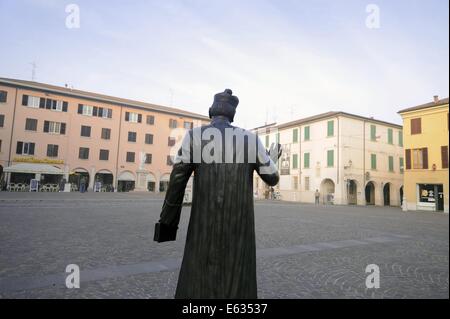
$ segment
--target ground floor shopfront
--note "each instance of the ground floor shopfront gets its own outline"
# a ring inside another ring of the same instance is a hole
[[[404,209],[407,210],[434,211],[442,211],[448,213],[449,211],[449,179],[448,170],[437,170],[433,171],[429,170],[423,171],[407,171],[405,175],[405,202]]]
[[[80,191],[111,192],[146,191],[157,193],[166,191],[168,187],[170,175],[170,171],[161,173],[142,170],[134,172],[128,170],[115,172],[107,169],[90,169],[81,167],[71,168],[66,166],[37,163],[15,163],[8,167],[0,166],[0,189],[11,191],[30,191],[30,185],[38,181],[39,186],[38,191],[55,191],[76,192]]]

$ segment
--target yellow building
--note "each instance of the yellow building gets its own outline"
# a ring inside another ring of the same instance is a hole
[[[404,209],[409,210],[417,210],[442,211],[449,212],[449,176],[448,168],[449,122],[449,98],[440,99],[436,95],[433,102],[405,109],[398,112],[402,117],[404,122],[403,129],[405,155],[404,188]]]

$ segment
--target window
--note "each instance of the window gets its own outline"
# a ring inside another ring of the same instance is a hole
[[[169,119],[169,127],[172,128],[177,128],[177,120],[171,119]]]
[[[422,132],[421,129],[421,118],[414,118],[416,119],[411,119],[411,133],[412,135],[416,134],[420,134]]]
[[[25,130],[32,131],[37,131],[37,119],[35,119],[27,118],[26,121]]]
[[[107,161],[109,158],[109,150],[101,149],[100,148],[99,156],[99,160],[102,160]]]
[[[78,104],[78,114],[82,114],[82,115],[99,117],[104,118],[112,118],[112,109],[110,109],[94,106],[82,104]]]
[[[293,163],[293,167],[291,168],[296,169],[298,168],[298,154],[293,154],[293,160],[292,158]]]
[[[193,122],[191,122],[185,121],[184,124],[184,128],[187,129],[192,129],[193,127]]]
[[[266,135],[265,138],[265,147],[268,148],[269,148],[269,135]]]
[[[376,170],[377,168],[377,159],[376,154],[371,154],[371,168],[372,170]]]
[[[410,169],[411,169],[411,149],[406,149],[405,152],[405,156],[406,160],[404,161],[406,161],[405,165],[407,170]]]
[[[79,150],[79,159],[88,159],[89,157],[89,148],[80,147]]]
[[[33,96],[23,95],[22,98],[22,105],[27,106],[33,108],[39,108],[40,106],[40,102],[41,98]],[[44,98],[43,100],[45,100]]]
[[[442,168],[444,169],[448,168],[448,146],[441,146],[441,154]]]
[[[18,141],[17,144],[16,150],[16,154],[23,155],[34,155],[35,145],[35,143]]]
[[[298,129],[294,129],[293,132],[293,143],[297,143],[298,141]]]
[[[167,157],[167,165],[171,166],[172,164],[173,166],[173,161],[171,156],[169,154]]]
[[[125,121],[133,123],[141,123],[142,121],[142,114],[140,114],[132,112],[125,112]]]
[[[293,176],[293,189],[296,190],[298,189],[298,176]]]
[[[146,134],[145,137],[145,144],[153,144],[153,134]]]
[[[81,129],[81,136],[86,137],[90,137],[91,135],[91,127],[89,126],[83,126],[82,124]]]
[[[334,165],[334,150],[328,150],[327,153],[327,167],[333,167]]]
[[[44,125],[43,132],[47,133],[58,134],[64,135],[66,130],[66,123],[44,121]]]
[[[2,90],[0,90],[0,103],[6,103],[7,101],[7,92]]]
[[[332,120],[327,122],[327,137],[331,137],[334,136],[334,120]]]
[[[309,191],[310,189],[310,178],[311,177],[307,176],[304,178],[305,190],[305,191]]]
[[[92,116],[93,114],[93,106],[87,105],[83,105],[82,115]]]
[[[404,171],[404,158],[402,157],[400,157],[399,160],[400,173],[403,173]]]
[[[101,137],[102,139],[109,140],[111,137],[111,129],[109,128],[102,128]]]
[[[96,116],[103,118],[112,118],[112,109],[109,109],[100,107],[99,106],[98,111]]]
[[[146,119],[146,123],[149,125],[154,125],[154,116],[152,115],[147,115]]]
[[[135,132],[133,132],[129,131],[128,134],[128,141],[131,142],[136,142],[137,137],[137,133]]]
[[[304,153],[304,168],[310,168],[310,153]]]
[[[152,162],[152,154],[147,153],[146,155],[145,153],[145,164],[151,164]]]
[[[62,101],[46,98],[48,99],[42,98],[37,98],[39,99],[38,103],[38,107],[43,109],[47,109],[62,112],[67,112],[68,106],[68,102],[64,101]],[[37,102],[35,101],[32,103],[34,104]],[[31,95],[28,99],[32,98]],[[28,101],[28,104],[30,104],[30,101]],[[35,105],[32,107],[36,107]]]
[[[305,141],[309,141],[310,139],[310,126],[306,126],[305,128],[304,126],[304,139]]]
[[[413,168],[416,169],[422,169],[423,167],[423,159],[422,150],[420,149],[414,149],[413,152]]]
[[[399,131],[398,134],[398,140],[399,142],[398,141],[399,146],[403,147],[403,136],[402,131]]]
[[[393,156],[389,156],[388,159],[388,163],[389,171],[392,172],[394,171],[394,158]]]
[[[134,164],[135,160],[135,153],[133,152],[127,152],[126,157],[126,162],[133,162]]]
[[[174,146],[176,141],[174,137],[168,137],[168,146]]]
[[[393,130],[389,128],[388,131],[388,144],[393,144]]]
[[[2,145],[2,140],[0,140],[0,151],[1,153]]]
[[[4,127],[4,120],[5,116],[2,114],[0,114],[0,127]]]
[[[377,137],[376,136],[376,126],[374,125],[370,125],[370,140],[372,141],[376,141]]]
[[[428,149],[426,148],[423,148],[419,149],[413,149],[412,152],[412,164],[413,169],[428,169]]]
[[[50,144],[48,144],[47,147],[47,157],[57,157],[58,155],[58,145]]]

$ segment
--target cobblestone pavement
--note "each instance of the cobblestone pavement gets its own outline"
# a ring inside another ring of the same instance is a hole
[[[0,193],[0,298],[172,298],[175,290],[189,217],[189,206],[183,209],[177,241],[159,244],[152,241],[153,227],[158,218],[162,202],[161,196],[138,193],[68,193]],[[398,208],[347,206],[322,206],[270,201],[256,201],[255,206],[257,252],[258,292],[260,298],[449,298],[449,215],[444,213],[403,212]],[[81,286],[78,290],[65,288],[66,268],[67,264],[77,264],[81,270]],[[366,266],[370,264],[377,264],[380,270],[380,289],[366,289]]]

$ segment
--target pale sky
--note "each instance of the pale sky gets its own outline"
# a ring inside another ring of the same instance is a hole
[[[207,115],[214,94],[230,87],[240,100],[235,119],[235,125],[251,128],[272,121],[283,122],[329,111],[343,111],[401,124],[397,110],[431,101],[434,95],[449,97],[449,2],[445,0],[390,0],[386,1],[338,0],[170,1],[126,0],[120,1],[0,0],[0,77],[31,80],[31,62],[36,62],[36,81],[62,86],[66,83],[78,89],[180,108]],[[66,28],[66,6],[72,3],[78,5],[80,12],[80,28]],[[373,3],[380,9],[380,28],[368,28],[366,6]]]

